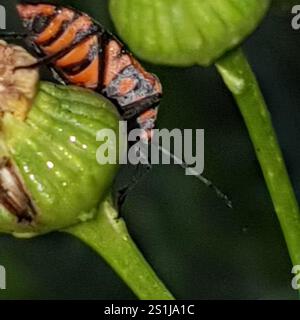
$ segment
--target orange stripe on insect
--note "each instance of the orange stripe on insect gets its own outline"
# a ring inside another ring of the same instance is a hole
[[[74,12],[68,9],[63,9],[50,23],[48,27],[37,37],[35,41],[37,44],[41,44],[47,41],[56,36],[62,27],[63,23],[67,21],[71,21],[74,17],[75,16]]]
[[[150,141],[153,139],[154,131],[153,131],[157,117],[158,113],[158,109],[156,108],[152,108],[144,112],[137,118],[137,122],[140,126],[140,127],[144,129],[144,131],[141,135],[140,138],[145,141]]]
[[[82,62],[85,59],[87,59],[89,53],[91,48],[95,45],[97,45],[98,41],[97,36],[92,36],[94,37],[91,37],[86,41],[78,45],[72,50],[63,57],[55,62],[56,66],[61,68],[69,66],[78,63]]]
[[[119,85],[118,91],[119,93],[119,95],[125,95],[134,89],[136,85],[136,81],[135,80],[131,78],[126,78],[128,79],[123,79]]]
[[[117,41],[113,40],[111,40],[108,44],[106,48],[105,55],[105,61],[106,65],[104,77],[104,86],[108,86],[113,79],[126,67],[130,65],[131,65],[131,59],[129,55],[127,54],[122,54],[122,49],[120,45]]]
[[[20,4],[18,5],[17,6],[17,10],[19,14],[22,19],[30,19],[35,17],[39,15],[48,16],[50,16],[54,14],[56,9],[55,10],[55,6],[51,5],[44,4],[36,5]]]
[[[139,123],[145,122],[151,119],[153,119],[157,117],[158,111],[155,109],[150,109],[146,111],[140,115],[138,119]]]
[[[157,77],[150,73],[146,71],[145,70],[141,65],[136,59],[132,58],[132,63],[135,68],[144,76],[146,80],[148,80],[155,89],[156,92],[161,94],[162,92],[162,86],[160,82],[157,78]]]
[[[76,38],[76,35],[81,31],[86,31],[92,26],[92,22],[90,18],[86,16],[82,16],[77,19],[67,28],[59,39],[58,39],[52,44],[46,47],[43,47],[44,52],[47,54],[54,54],[59,52],[66,48],[72,44]]]
[[[99,56],[97,55],[87,68],[75,75],[69,76],[71,75],[65,74],[67,78],[72,84],[82,86],[93,89],[97,87],[99,83],[99,71],[100,65],[99,60]]]

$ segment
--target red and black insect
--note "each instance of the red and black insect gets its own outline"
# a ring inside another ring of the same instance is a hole
[[[145,134],[141,138],[146,142],[151,141],[157,117],[159,104],[162,96],[162,87],[158,78],[145,70],[120,41],[117,37],[106,30],[96,21],[86,14],[73,8],[40,3],[36,4],[27,3],[17,5],[17,10],[26,30],[25,36],[13,34],[17,37],[22,36],[41,59],[34,65],[24,67],[34,67],[46,63],[52,71],[55,78],[61,83],[76,85],[94,90],[110,99],[117,107],[123,119],[128,121],[128,129],[141,128]],[[227,196],[220,191],[216,186],[203,176],[196,176],[202,182],[213,189],[220,198],[224,199],[227,205],[231,207],[231,203]],[[176,158],[170,152],[157,146],[161,150],[168,153],[171,157]],[[182,168],[187,168],[187,164],[182,164]],[[135,177],[133,185],[138,181]],[[128,186],[122,191],[128,191]]]
[[[57,6],[49,4],[20,4],[16,7],[28,34],[27,41],[34,48],[36,52],[50,67],[60,82],[80,86],[94,90],[102,94],[114,102],[123,118],[129,121],[129,127],[139,127],[147,132],[145,139],[151,139],[152,133],[157,116],[158,107],[162,94],[162,89],[159,79],[155,76],[145,71],[135,58],[129,53],[121,42],[88,15],[72,8]]]

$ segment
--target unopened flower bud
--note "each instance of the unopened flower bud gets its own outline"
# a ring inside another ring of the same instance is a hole
[[[118,165],[99,165],[96,160],[96,152],[100,143],[95,140],[97,131],[106,128],[113,129],[117,134],[119,116],[113,105],[105,98],[88,90],[76,87],[60,86],[49,83],[38,83],[38,74],[36,70],[28,69],[20,69],[14,70],[14,66],[27,65],[36,61],[21,48],[15,46],[3,48],[7,44],[1,43],[0,48],[4,53],[12,54],[6,68],[0,63],[1,84],[0,97],[1,116],[0,149],[0,232],[11,233],[20,237],[28,237],[68,227],[87,220],[92,219],[99,205],[110,189],[117,171]]]

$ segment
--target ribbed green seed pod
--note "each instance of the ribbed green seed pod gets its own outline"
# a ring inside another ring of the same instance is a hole
[[[75,87],[61,86],[48,83],[41,83],[39,90],[25,121],[20,120],[10,114],[6,114],[2,121],[2,137],[0,147],[0,154],[3,164],[8,158],[21,181],[29,199],[29,207],[33,209],[30,214],[18,216],[7,210],[7,206],[0,206],[0,232],[12,233],[20,237],[27,237],[67,227],[91,218],[110,188],[118,168],[118,165],[99,165],[96,160],[96,152],[101,143],[96,141],[96,132],[102,129],[113,129],[118,135],[118,124],[119,116],[114,106],[105,98],[92,92]],[[7,173],[1,169],[6,165],[2,164],[0,172],[0,178]]]
[[[180,66],[187,66],[196,64],[208,66],[230,49],[240,44],[244,38],[253,32],[265,14],[270,4],[270,0],[144,0],[110,0],[110,11],[118,32],[134,53],[141,58],[153,63]]]

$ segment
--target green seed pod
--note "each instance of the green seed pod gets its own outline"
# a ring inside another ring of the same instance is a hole
[[[5,112],[1,120],[0,155],[0,232],[11,233],[19,237],[28,237],[60,229],[74,225],[79,222],[91,219],[108,192],[118,169],[118,165],[99,165],[96,160],[96,153],[100,143],[96,141],[96,133],[102,129],[111,129],[117,134],[119,116],[114,106],[105,98],[90,91],[76,87],[60,86],[48,83],[40,83],[37,94],[27,115],[25,120],[15,116],[14,112]]]
[[[179,66],[187,66],[196,64],[208,66],[230,49],[240,44],[244,38],[253,32],[265,14],[270,4],[270,0],[170,0],[110,0],[110,11],[117,30],[133,52],[141,58],[154,63]]]

